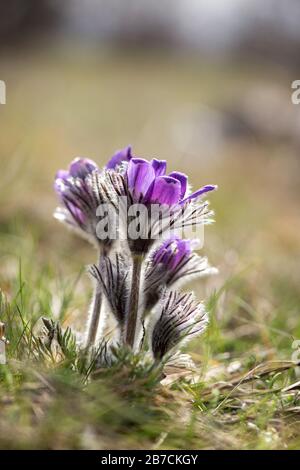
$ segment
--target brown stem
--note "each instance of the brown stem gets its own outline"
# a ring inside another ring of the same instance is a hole
[[[131,282],[131,290],[129,302],[129,312],[128,316],[125,343],[132,348],[134,347],[135,338],[137,323],[139,304],[140,281],[141,275],[142,261],[142,257],[138,255],[134,255],[133,258],[132,279]]]

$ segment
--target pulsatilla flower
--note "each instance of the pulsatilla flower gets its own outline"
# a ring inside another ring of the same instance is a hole
[[[167,271],[174,272],[182,262],[188,260],[193,250],[193,246],[195,246],[197,242],[194,240],[181,239],[175,236],[170,239],[165,241],[154,253],[152,257],[154,265],[161,263]]]
[[[208,323],[208,317],[202,304],[196,302],[192,293],[184,294],[175,291],[171,291],[166,296],[162,304],[161,311],[158,319],[154,326],[151,337],[151,344],[153,355],[156,360],[161,360],[166,354],[171,353],[173,349],[181,343],[186,342],[196,336],[200,335],[205,329]]]
[[[179,204],[183,205],[185,203],[199,197],[204,194],[215,189],[216,185],[207,185],[188,195],[188,177],[183,173],[174,171],[166,176],[166,160],[161,160],[153,159],[149,161],[139,158],[130,158],[127,169],[128,187],[136,202],[143,202],[147,204],[164,204],[169,206],[173,206]]]
[[[181,239],[175,236],[163,242],[159,248],[155,250],[146,264],[145,283],[144,291],[146,298],[146,311],[154,307],[158,301],[163,291],[167,288],[183,286],[187,282],[193,279],[218,273],[217,269],[209,266],[207,258],[198,256],[193,250],[198,246],[198,240]]]
[[[133,207],[138,205],[140,236],[133,236],[128,230],[127,237],[130,250],[136,254],[144,254],[149,251],[155,240],[160,239],[167,231],[173,233],[193,225],[202,225],[209,222],[213,213],[208,210],[208,203],[200,201],[201,196],[217,188],[215,185],[207,185],[194,192],[190,192],[187,176],[183,173],[174,171],[166,175],[166,160],[153,159],[149,161],[131,156],[128,162],[125,175],[129,205]],[[132,220],[128,217],[128,228]]]
[[[75,159],[67,170],[59,170],[55,179],[55,189],[63,206],[56,211],[56,217],[70,225],[94,243],[98,250],[98,261],[88,269],[94,280],[94,294],[87,325],[85,346],[90,352],[100,345],[101,352],[96,362],[98,366],[111,364],[111,352],[123,347],[125,351],[152,353],[151,357],[155,364],[176,355],[181,344],[202,333],[207,326],[208,317],[203,304],[196,301],[192,293],[182,293],[176,290],[190,279],[215,273],[216,269],[209,266],[207,259],[194,253],[197,243],[193,237],[185,236],[180,237],[178,233],[181,228],[210,223],[212,214],[202,196],[215,189],[216,185],[206,185],[195,191],[191,191],[187,175],[176,171],[167,174],[167,161],[157,159],[147,160],[133,156],[130,145],[116,152],[101,170],[94,161],[82,158]],[[99,206],[109,203],[119,223],[117,234],[118,240],[101,238],[97,229],[99,221],[98,212]],[[105,323],[110,314],[118,325],[118,333],[111,338],[113,347],[108,347],[105,334]],[[143,205],[145,218],[137,222],[143,236],[132,236],[129,228],[135,215],[135,205],[141,211]],[[159,218],[153,220],[153,206],[159,209]],[[128,238],[123,241],[123,231]]]
[[[67,224],[72,228],[78,231],[84,238],[88,238],[91,242],[97,246],[103,244],[110,245],[113,239],[98,236],[97,231],[97,226],[99,219],[97,216],[97,208],[103,204],[111,204],[111,207],[117,207],[117,194],[115,188],[118,183],[118,173],[108,175],[109,170],[103,169],[102,172],[92,160],[80,158],[76,158],[71,164],[68,171],[64,170],[59,170],[56,175],[54,187],[64,207],[58,207],[54,214],[57,219]]]
[[[91,175],[99,170],[95,162],[91,160],[82,158],[76,158],[70,165],[68,170],[59,170],[56,175],[54,187],[63,206],[56,209],[54,216],[59,220],[68,224],[72,227],[80,230],[84,236],[93,236],[95,232],[96,215],[95,212],[97,205],[97,201],[92,189],[91,179]]]

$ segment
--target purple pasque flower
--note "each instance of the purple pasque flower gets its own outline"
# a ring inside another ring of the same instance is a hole
[[[92,234],[92,240],[98,243],[96,231],[96,226],[99,219],[95,218],[97,209],[101,203],[112,203],[116,206],[119,188],[123,181],[120,171],[122,167],[121,164],[128,161],[132,158],[131,147],[129,146],[116,152],[108,162],[104,169],[100,169],[93,160],[85,158],[77,158],[73,160],[67,170],[60,170],[56,173],[54,188],[62,203],[63,207],[59,207],[54,214],[57,219],[66,223],[74,229],[79,229],[81,235],[90,237]]]
[[[83,208],[82,199],[83,194],[87,191],[86,184],[86,179],[94,170],[99,171],[98,167],[95,162],[89,159],[77,157],[73,160],[69,166],[69,170],[58,170],[55,177],[54,188],[64,206],[69,212],[75,221],[79,226],[83,226],[87,218],[86,212]]]
[[[154,264],[162,263],[166,269],[170,271],[174,271],[182,261],[189,258],[197,242],[195,240],[183,239],[175,236],[171,238],[163,242],[163,243],[154,253],[152,257],[153,263]]]
[[[143,230],[143,236],[134,238],[128,233],[128,243],[131,251],[137,253],[147,253],[153,244],[154,240],[160,239],[161,235],[170,229],[173,233],[186,227],[204,224],[209,222],[212,212],[208,210],[208,202],[199,202],[199,198],[204,194],[215,189],[216,185],[207,185],[190,194],[188,187],[188,177],[183,173],[174,171],[166,175],[166,160],[153,159],[150,161],[140,158],[133,157],[129,161],[126,168],[125,176],[125,180],[129,204],[143,204],[147,210],[140,212],[140,226]]]
[[[163,242],[154,252],[150,257],[146,265],[145,282],[144,289],[147,311],[151,310],[157,303],[165,290],[172,287],[176,284],[177,287],[183,285],[191,279],[203,277],[217,273],[218,269],[209,266],[207,258],[198,255],[193,251],[198,245],[198,240],[182,239],[174,235],[173,237]]]
[[[97,210],[100,205],[104,203],[110,203],[116,207],[117,194],[114,189],[121,177],[117,172],[108,170],[99,170],[98,166],[92,160],[81,158],[76,158],[70,165],[68,170],[60,170],[56,173],[54,188],[62,203],[62,207],[57,208],[54,215],[57,219],[67,224],[85,238],[97,246],[110,247],[112,243],[111,239],[99,236],[97,229],[99,218],[97,215]]]
[[[162,160],[153,159],[149,161],[139,158],[131,158],[128,163],[127,174],[128,187],[135,202],[142,202],[148,204],[154,203],[159,204],[163,204],[170,206],[180,205],[199,197],[205,193],[216,189],[216,185],[207,185],[203,187],[191,194],[187,194],[188,178],[184,173],[174,171],[166,176],[166,161]]]

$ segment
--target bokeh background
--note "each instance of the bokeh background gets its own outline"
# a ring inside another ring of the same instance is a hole
[[[70,234],[51,217],[57,202],[53,189],[53,177],[58,168],[65,168],[75,156],[88,156],[103,165],[116,150],[131,143],[135,155],[167,159],[170,171],[175,169],[188,173],[195,188],[207,183],[219,184],[219,191],[209,197],[217,222],[205,230],[204,253],[220,271],[219,276],[192,287],[204,298],[215,289],[220,294],[214,321],[218,326],[208,343],[211,361],[217,362],[221,357],[242,355],[263,358],[291,358],[292,340],[300,337],[299,231],[300,135],[300,107],[291,102],[291,82],[300,78],[300,3],[296,0],[226,0],[161,0],[155,3],[144,0],[83,0],[26,0],[0,1],[0,79],[6,82],[8,102],[0,107],[0,286],[8,299],[14,298],[21,265],[25,283],[33,288],[30,294],[32,315],[59,315],[63,308],[66,320],[81,329],[85,321],[87,300],[91,293],[89,281],[84,274],[76,281],[79,272],[85,264],[94,261],[94,251],[83,241]],[[196,340],[192,347],[195,359],[202,346]]]

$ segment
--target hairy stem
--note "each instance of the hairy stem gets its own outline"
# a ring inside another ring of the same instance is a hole
[[[94,345],[97,334],[100,319],[102,300],[102,292],[98,283],[95,286],[95,290],[92,302],[90,314],[87,327],[86,341],[85,346],[88,348]],[[100,252],[99,257],[99,265],[102,256],[102,252]]]
[[[131,289],[129,301],[129,311],[126,328],[126,332],[125,343],[132,348],[134,347],[138,316],[140,292],[140,285],[142,262],[142,257],[139,255],[134,255],[133,258],[132,279],[131,282]]]

